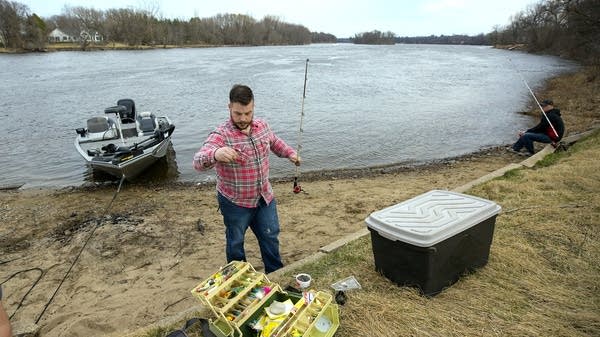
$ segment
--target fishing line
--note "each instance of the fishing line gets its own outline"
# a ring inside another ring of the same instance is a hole
[[[303,131],[304,108],[304,104],[306,96],[307,75],[308,65],[309,60],[307,57],[305,65],[305,72],[304,81],[303,94],[301,104],[300,122],[299,126],[298,137],[297,154],[297,158],[300,159],[300,151],[302,147],[301,143]],[[293,185],[293,193],[300,193],[302,190],[301,186],[298,184],[298,180],[300,173],[299,166],[296,166],[296,168]]]
[[[43,310],[36,320],[34,324],[38,324],[38,323],[49,306],[58,292],[62,285],[77,262],[83,251],[93,236],[96,230],[100,225],[101,218],[96,219],[96,226],[92,230],[69,268],[62,279],[51,297],[45,306]],[[125,179],[125,175],[122,175],[121,179],[119,183],[118,187],[108,205],[103,213],[104,214],[109,210],[112,204],[120,191],[122,184]]]
[[[525,85],[534,99],[537,105],[541,111],[543,115],[552,129],[554,133],[554,134],[558,136],[558,134],[555,129],[542,107],[532,90],[523,76],[516,66],[514,64],[511,59],[512,58],[508,58],[509,62],[513,67],[522,80]]]

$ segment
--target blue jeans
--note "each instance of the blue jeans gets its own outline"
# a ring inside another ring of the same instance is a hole
[[[520,151],[524,146],[530,154],[534,154],[534,146],[533,142],[552,143],[551,139],[547,134],[537,133],[525,132],[512,147],[516,151]]]
[[[283,267],[279,251],[279,243],[278,236],[280,231],[275,198],[270,204],[266,204],[265,200],[261,198],[257,207],[253,208],[247,208],[238,206],[222,195],[218,193],[217,198],[226,229],[226,250],[227,262],[235,261],[246,261],[244,246],[244,239],[247,228],[250,227],[257,239],[259,244],[261,255],[265,268],[265,273],[269,273]]]

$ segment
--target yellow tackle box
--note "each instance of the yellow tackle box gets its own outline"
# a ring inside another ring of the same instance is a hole
[[[283,291],[279,285],[270,281],[265,274],[256,271],[249,262],[232,261],[191,290],[192,294],[211,310],[215,316],[210,322],[209,328],[217,337],[332,337],[339,326],[338,305],[332,302],[332,295],[326,292],[310,290],[300,294]],[[276,312],[272,309],[276,306],[282,310]]]

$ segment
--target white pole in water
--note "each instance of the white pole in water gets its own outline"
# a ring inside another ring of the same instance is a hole
[[[519,75],[525,85],[534,99],[537,105],[540,109],[543,115],[552,129],[554,133],[557,137],[559,136],[556,130],[549,119],[535,95],[525,79],[516,67],[512,62],[512,61],[509,57],[508,59],[511,64]]]

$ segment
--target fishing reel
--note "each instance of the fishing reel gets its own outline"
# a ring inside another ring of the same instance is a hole
[[[297,177],[294,178],[293,188],[293,192],[296,194],[297,194],[303,191],[300,185],[298,184]]]

